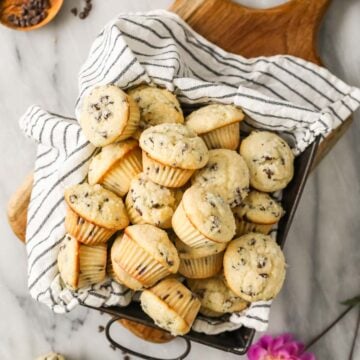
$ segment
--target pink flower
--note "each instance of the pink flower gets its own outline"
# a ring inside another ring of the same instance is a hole
[[[249,360],[316,360],[315,355],[311,353],[304,353],[304,344],[295,340],[291,334],[284,334],[277,337],[273,337],[269,335],[262,336],[257,343],[253,344],[249,349],[247,355]]]

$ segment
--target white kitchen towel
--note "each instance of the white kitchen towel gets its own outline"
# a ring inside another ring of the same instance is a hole
[[[278,56],[249,59],[223,51],[200,36],[176,15],[166,11],[160,10],[147,13],[122,14],[107,25],[94,41],[87,59],[80,72],[79,79],[80,94],[77,102],[76,115],[78,115],[82,99],[95,85],[113,83],[124,89],[143,83],[154,84],[168,89],[176,94],[185,109],[189,110],[197,104],[218,102],[240,106],[248,116],[242,123],[243,130],[258,128],[279,132],[286,137],[296,154],[300,153],[318,136],[326,136],[343,122],[360,105],[360,90],[347,85],[323,68],[291,56]],[[62,287],[56,261],[60,243],[65,235],[64,220],[65,215],[64,190],[67,186],[85,181],[90,159],[97,150],[85,139],[77,120],[50,113],[37,106],[31,106],[20,120],[20,125],[25,134],[39,143],[35,165],[34,184],[28,214],[26,245],[28,256],[28,280],[30,292],[33,298],[46,304],[58,313],[69,311],[79,304],[87,304],[95,307],[128,304],[131,300],[132,292],[108,278],[101,284],[76,292],[72,292]],[[257,302],[244,312],[215,320],[200,317],[194,324],[195,330],[213,334],[237,328],[243,325],[262,331],[266,330],[269,316],[270,302]]]

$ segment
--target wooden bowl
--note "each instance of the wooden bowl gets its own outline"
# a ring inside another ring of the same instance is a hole
[[[11,23],[8,19],[9,15],[21,15],[21,6],[28,2],[25,0],[0,0],[0,23],[9,28],[16,30],[25,31],[29,31],[37,29],[47,24],[52,21],[59,11],[63,4],[63,0],[49,0],[50,4],[50,8],[45,11],[47,11],[47,15],[43,20],[36,24],[25,27],[17,26]]]

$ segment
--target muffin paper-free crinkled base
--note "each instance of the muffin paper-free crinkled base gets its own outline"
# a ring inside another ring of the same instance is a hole
[[[129,109],[129,114],[128,121],[121,134],[116,140],[117,141],[125,140],[126,139],[132,136],[132,135],[136,130],[138,126],[140,119],[140,112],[137,103],[129,96],[128,95]]]
[[[154,259],[151,255],[142,248],[133,240],[124,233],[122,240],[118,246],[117,253],[113,258],[125,272],[142,284],[147,287],[151,286],[161,279],[170,274],[167,268]]]
[[[183,318],[190,327],[194,320],[200,308],[200,302],[198,298],[187,288],[179,281],[175,279],[165,279],[150,289],[148,290],[150,291],[161,299],[182,318]]]
[[[107,245],[103,244],[94,246],[90,246],[82,244],[79,251],[80,271],[78,287],[81,288],[94,284],[101,282],[105,278],[106,274],[107,252]]]
[[[169,166],[162,163],[153,159],[143,150],[143,158],[142,156],[143,164],[143,170],[148,177],[154,182],[160,185],[167,187],[175,188],[183,186],[191,177],[195,170],[182,169]]]
[[[110,237],[116,232],[116,230],[104,228],[90,222],[80,216],[69,207],[68,207],[66,216],[65,221],[65,225],[67,232],[71,235],[77,240],[87,245],[94,245],[103,243],[107,242]]]
[[[199,279],[207,278],[216,275],[220,271],[222,267],[223,257],[223,252],[216,254],[199,258],[189,259],[181,259],[179,269],[179,273],[188,278]]]
[[[233,150],[237,150],[240,140],[240,126],[239,122],[221,127],[204,134],[199,134],[204,141],[209,149],[214,149],[223,148]]]
[[[210,243],[214,243],[214,241],[210,240],[197,230],[194,226],[189,220],[183,208],[183,203],[181,201],[174,214],[172,219],[172,223],[173,229],[178,237],[182,241],[187,245],[191,247],[198,248],[205,246]]]
[[[249,222],[242,220],[238,220],[236,224],[236,235],[239,236],[252,232],[254,232],[261,233],[266,235],[269,234],[274,224],[258,224]]]
[[[122,159],[106,174],[102,180],[104,187],[122,197],[129,191],[131,180],[138,174],[142,171],[141,154],[140,148],[136,148],[131,151]]]

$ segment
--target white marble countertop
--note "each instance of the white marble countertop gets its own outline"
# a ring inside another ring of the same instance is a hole
[[[0,360],[28,360],[51,350],[61,352],[70,360],[121,359],[125,356],[110,347],[99,327],[105,325],[109,317],[80,307],[68,315],[53,315],[48,308],[30,299],[27,288],[25,247],[12,233],[6,221],[5,206],[10,195],[31,170],[35,155],[35,145],[24,137],[18,128],[18,118],[30,104],[37,103],[50,110],[67,115],[72,115],[77,92],[77,73],[88,52],[90,44],[103,25],[118,12],[146,10],[167,7],[172,0],[105,1],[95,0],[93,10],[88,19],[82,21],[70,14],[70,8],[81,1],[66,1],[62,11],[52,24],[38,31],[23,33],[0,27],[0,149],[2,164],[0,171],[1,231],[0,275]],[[360,198],[360,114],[358,111],[351,128],[311,176],[308,182],[285,248],[286,255],[289,266],[287,279],[283,290],[273,305],[269,333],[292,332],[305,341],[317,333],[343,309],[339,302],[358,293],[360,286],[359,262]],[[324,63],[338,76],[355,86],[360,86],[360,51],[358,35],[360,31],[360,2],[356,0],[333,0],[320,31],[319,48]],[[356,320],[356,311],[352,311],[340,324],[313,349],[319,359],[347,359]],[[207,359],[234,359],[239,357],[195,344],[189,359],[196,359],[205,354]],[[117,334],[125,344],[146,350],[154,347],[133,337],[128,331],[118,326]],[[269,1],[241,0],[243,4],[265,6],[283,2],[278,0]],[[154,354],[165,355],[178,345],[155,346]],[[360,358],[360,341],[358,341],[354,358]]]

